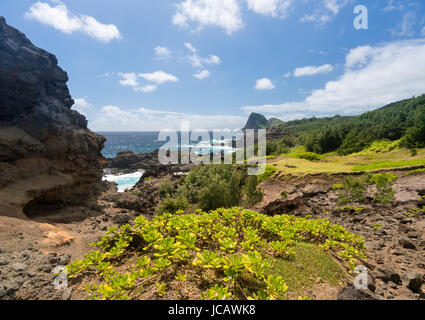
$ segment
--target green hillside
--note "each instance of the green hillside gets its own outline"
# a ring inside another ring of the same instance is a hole
[[[274,140],[274,148],[297,145],[305,145],[308,151],[322,154],[335,151],[342,155],[358,152],[371,145],[374,141],[386,139],[392,141],[401,140],[399,145],[411,149],[425,147],[425,95],[393,103],[379,109],[356,116],[337,116],[326,118],[314,118],[291,121],[282,123],[272,130],[271,137],[279,137],[278,141]]]

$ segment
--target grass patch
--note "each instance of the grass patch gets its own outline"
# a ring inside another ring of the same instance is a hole
[[[258,176],[258,183],[261,183],[266,181],[273,176],[277,169],[275,166],[267,165],[266,164],[265,172],[261,175]]]
[[[343,213],[358,213],[363,211],[366,209],[359,207],[349,206],[346,206],[342,207],[337,207],[334,209],[338,212]]]
[[[413,170],[407,173],[406,175],[418,175],[425,174],[425,168],[421,169],[419,169]]]
[[[412,166],[417,165],[425,165],[425,159],[417,159],[419,160],[415,160],[393,161],[379,161],[366,165],[358,165],[353,167],[351,171],[366,171],[391,168],[396,168]]]
[[[321,283],[326,283],[337,287],[345,277],[344,273],[340,266],[335,261],[330,254],[326,252],[321,248],[315,245],[307,243],[298,243],[293,249],[295,254],[293,259],[287,260],[272,257],[268,259],[270,266],[270,273],[281,276],[284,280],[288,287],[288,295],[294,298],[301,296],[305,296],[305,292],[310,288]]]
[[[344,187],[344,185],[342,184],[335,184],[332,186],[332,190],[342,190]]]
[[[281,154],[281,156],[293,158],[298,159],[304,159],[310,161],[319,161],[321,160],[323,156],[316,153],[311,152],[307,152],[304,146],[299,146],[291,149],[291,152],[286,154]]]
[[[379,141],[374,141],[371,145],[360,152],[353,154],[356,155],[365,155],[373,153],[384,153],[392,151],[397,149],[400,148],[400,140],[395,141],[385,140],[381,140]]]

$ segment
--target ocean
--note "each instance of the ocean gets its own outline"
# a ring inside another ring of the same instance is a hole
[[[116,157],[118,151],[125,150],[131,150],[135,153],[150,153],[161,147],[165,142],[158,142],[158,138],[159,132],[97,132],[107,138],[102,154],[107,158],[111,158]]]
[[[136,153],[150,153],[162,147],[166,143],[158,141],[159,132],[97,132],[106,137],[107,140],[102,151],[103,157],[110,158],[116,157],[118,151],[125,150],[130,150]],[[183,150],[191,149],[195,152],[199,154],[220,153],[218,152],[231,153],[236,152],[236,149],[232,148],[231,144],[231,140],[213,140],[213,134],[211,131],[210,136],[210,141],[202,141],[200,140],[191,144],[176,145],[175,148],[179,148]],[[123,192],[128,189],[131,189],[140,180],[143,175],[143,171],[135,172],[130,174],[116,175],[110,174],[106,169],[103,180],[118,183],[118,192]],[[181,137],[181,134],[179,134],[179,141]],[[222,145],[216,145],[221,142]]]

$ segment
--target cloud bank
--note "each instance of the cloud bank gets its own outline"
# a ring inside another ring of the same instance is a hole
[[[50,6],[50,4],[45,2],[37,2],[33,4],[25,14],[26,18],[31,19],[52,27],[64,33],[69,34],[76,32],[81,32],[93,38],[105,43],[115,40],[120,40],[122,37],[117,27],[112,24],[102,24],[93,17],[85,15],[76,15],[69,11],[66,5],[59,1],[55,1],[56,6]]]
[[[315,90],[303,101],[290,102],[274,105],[246,106],[242,108],[245,112],[256,112],[279,115],[283,118],[296,113],[300,115],[315,115],[354,114],[386,105],[392,102],[408,98],[414,95],[422,95],[425,91],[425,58],[425,39],[420,39],[399,41],[373,46],[363,46],[350,50],[346,57],[344,73],[337,80],[328,82],[322,89]]]

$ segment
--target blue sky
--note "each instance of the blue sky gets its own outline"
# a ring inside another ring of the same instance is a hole
[[[60,1],[2,0],[0,4],[0,15],[4,16],[9,24],[24,32],[33,43],[57,56],[61,67],[68,72],[70,93],[76,101],[74,108],[87,116],[90,129],[98,131],[148,131],[168,128],[179,129],[181,121],[189,121],[191,129],[240,128],[253,111],[284,120],[315,116],[356,114],[425,92],[425,9],[422,1],[388,0],[165,0],[158,1],[114,0],[64,0]],[[368,10],[368,30],[355,30],[353,23],[355,18],[354,7],[364,5]]]

